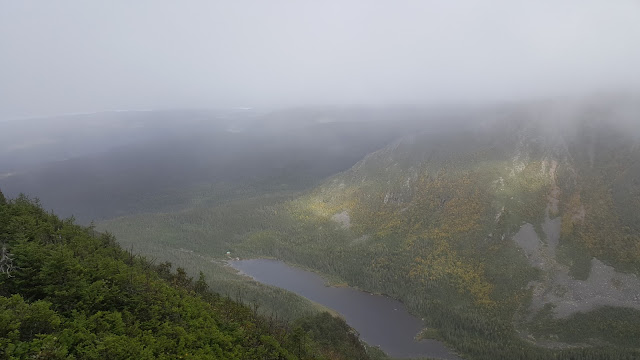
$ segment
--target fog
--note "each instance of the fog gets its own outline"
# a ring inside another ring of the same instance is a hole
[[[640,0],[39,0],[0,0],[0,292],[1,322],[15,327],[0,353],[16,358],[65,353],[72,357],[136,358],[137,354],[170,357],[190,351],[198,357],[229,352],[249,359],[266,354],[306,359],[320,357],[387,359],[382,350],[394,356],[452,359],[640,358],[640,79]],[[244,277],[252,273],[231,264],[241,259],[272,259],[320,274],[329,282],[308,293],[291,284],[311,279],[262,267],[286,282],[274,284]],[[85,320],[103,317],[106,326],[90,328]],[[155,329],[171,337],[148,337]],[[207,313],[203,322],[193,316],[199,310]],[[230,303],[232,295],[247,308]]]
[[[147,211],[167,211],[192,206],[191,200],[235,198],[308,190],[334,174],[348,169],[369,154],[413,134],[445,134],[484,126],[497,134],[511,121],[505,139],[519,135],[525,127],[516,124],[539,122],[549,136],[568,133],[582,142],[584,129],[601,129],[589,122],[594,119],[618,124],[618,133],[639,137],[640,89],[640,3],[636,1],[459,1],[165,1],[0,1],[0,188],[11,198],[22,192],[41,199],[44,206],[85,222]]]
[[[528,1],[180,1],[46,1],[0,1],[0,120],[34,116],[119,109],[214,108],[245,107],[267,108],[327,104],[428,104],[490,101],[603,92],[637,90],[640,83],[640,2],[635,0],[601,1],[568,0]]]

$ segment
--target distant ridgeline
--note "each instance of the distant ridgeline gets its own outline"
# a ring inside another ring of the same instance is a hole
[[[156,264],[122,250],[111,235],[97,233],[90,227],[76,226],[71,219],[63,220],[43,210],[38,202],[23,196],[7,201],[0,191],[0,359],[227,359],[371,359],[370,355],[354,333],[342,320],[325,313],[288,323],[260,316],[250,308],[209,291],[203,275],[195,282],[180,268],[173,274],[169,263]]]

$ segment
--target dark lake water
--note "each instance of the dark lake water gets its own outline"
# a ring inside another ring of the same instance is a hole
[[[325,280],[317,274],[290,266],[280,261],[263,259],[229,261],[232,267],[262,283],[283,288],[332,309],[341,314],[348,324],[360,333],[360,337],[370,345],[379,347],[392,357],[407,358],[429,357],[454,360],[461,359],[449,351],[441,342],[433,340],[415,341],[415,336],[421,331],[424,326],[423,322],[418,318],[409,314],[402,303],[386,296],[374,295],[351,288],[345,287],[330,287],[325,285]]]

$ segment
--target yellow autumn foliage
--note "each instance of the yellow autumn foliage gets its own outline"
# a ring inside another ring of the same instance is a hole
[[[467,293],[472,296],[476,304],[489,307],[496,303],[489,297],[494,286],[485,280],[483,267],[480,263],[462,259],[450,245],[444,240],[436,240],[427,255],[423,257],[416,257],[410,272],[411,277],[418,279],[424,283],[446,280],[455,287],[458,292],[463,294]]]

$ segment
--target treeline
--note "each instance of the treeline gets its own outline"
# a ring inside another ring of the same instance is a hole
[[[277,359],[369,359],[371,351],[364,347],[343,320],[324,314],[308,317],[292,323],[258,315],[256,310],[210,291],[203,274],[195,281],[181,268],[173,271],[170,263],[155,263],[121,249],[112,235],[95,232],[91,227],[76,226],[72,219],[62,220],[53,214],[45,212],[37,202],[23,196],[7,201],[0,191],[0,359]]]

